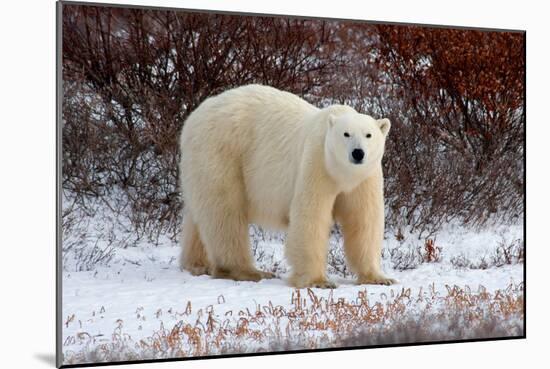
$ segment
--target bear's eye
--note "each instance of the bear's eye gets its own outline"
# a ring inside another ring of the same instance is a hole
[[[371,134],[369,132],[367,135],[366,133],[366,138],[371,138]]]
[[[350,137],[349,133],[347,132],[345,132],[344,135],[346,137]]]

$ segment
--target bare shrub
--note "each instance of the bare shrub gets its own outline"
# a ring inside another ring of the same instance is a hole
[[[505,32],[494,33],[470,30],[430,29],[414,26],[400,27],[377,25],[376,38],[379,52],[377,60],[391,87],[391,94],[397,98],[388,97],[388,110],[394,123],[386,157],[387,172],[391,173],[388,182],[389,221],[393,224],[403,223],[422,232],[436,231],[439,224],[455,219],[473,225],[485,224],[491,217],[503,221],[514,221],[523,214],[523,169],[524,96],[524,78],[525,74],[524,41],[523,35]]]
[[[421,246],[414,242],[406,241],[401,235],[399,246],[392,248],[383,250],[383,257],[387,257],[388,254],[394,270],[395,269],[402,271],[415,269],[420,265],[424,263],[429,263],[440,262],[442,258],[441,255],[442,249],[440,246],[436,246],[434,239],[429,238],[424,240],[424,247]]]
[[[110,202],[114,193],[123,192],[128,205],[126,211],[140,237],[158,238],[159,234],[169,234],[174,240],[179,230],[181,204],[178,186],[178,136],[187,116],[206,98],[233,87],[251,83],[262,83],[295,93],[320,106],[335,103],[345,103],[376,117],[388,117],[393,121],[384,162],[386,181],[387,225],[396,228],[407,228],[428,239],[444,224],[453,220],[478,227],[490,221],[517,221],[523,214],[524,99],[524,36],[518,33],[457,30],[275,17],[258,17],[193,13],[164,10],[134,9],[66,4],[63,8],[63,188],[82,198],[81,206],[89,204],[84,197],[101,197]]]
[[[505,265],[509,265],[514,264],[523,263],[525,255],[523,240],[517,239],[509,243],[504,240],[501,241],[492,256],[492,264],[497,267]]]
[[[389,254],[393,269],[402,271],[416,269],[419,265],[423,263],[424,259],[420,247],[413,245],[408,244],[400,247],[394,248],[389,250]]]
[[[320,46],[326,44],[330,33],[327,22],[266,17],[248,17],[90,6],[65,5],[63,13],[63,70],[64,84],[63,135],[64,187],[82,195],[105,196],[113,189],[126,192],[137,231],[167,231],[174,237],[178,230],[180,204],[177,184],[178,136],[186,116],[206,98],[229,88],[253,82],[267,84],[301,94],[309,93],[329,79],[330,71],[334,66],[329,57],[320,57]]]
[[[349,268],[345,255],[343,247],[344,239],[340,225],[336,224],[335,226],[331,228],[329,242],[327,263],[328,265],[328,273],[339,276],[344,278],[353,277],[354,275]]]
[[[74,271],[88,271],[93,270],[98,266],[108,266],[115,253],[115,249],[110,245],[102,248],[98,246],[100,240],[96,240],[91,248],[89,244],[83,243],[79,245],[73,245],[63,249],[64,255],[64,265],[71,265],[69,258],[73,258],[76,261]]]
[[[276,244],[278,248],[282,251],[285,243],[285,234],[281,232],[277,232],[267,231],[261,227],[256,225],[249,225],[249,234],[251,242],[251,247],[256,263],[262,270],[269,271],[278,275],[286,273],[288,269],[284,260],[283,260],[275,254],[273,249],[271,253],[266,252],[266,248],[259,245],[263,243]]]
[[[115,254],[115,250],[112,239],[105,243],[102,237],[93,238],[88,235],[89,219],[83,218],[85,220],[75,221],[73,214],[66,213],[63,219],[63,235],[62,256],[63,260],[62,265],[64,270],[71,271],[88,271],[93,270],[98,266],[108,266]]]
[[[512,240],[507,240],[503,237],[495,249],[473,260],[462,253],[452,257],[450,261],[453,266],[457,268],[470,269],[486,269],[492,267],[501,267],[505,265],[523,264],[524,262],[525,253],[523,240],[518,239]]]
[[[450,262],[455,268],[468,269],[488,269],[491,265],[486,256],[482,256],[476,260],[472,260],[462,253],[457,255],[450,258]]]

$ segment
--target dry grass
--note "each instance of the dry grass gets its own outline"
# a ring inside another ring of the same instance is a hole
[[[212,305],[195,311],[190,301],[183,312],[174,312],[182,318],[174,327],[161,327],[155,334],[144,339],[135,340],[124,332],[123,321],[118,321],[109,343],[101,342],[88,333],[82,332],[66,338],[64,354],[65,364],[128,360],[135,360],[293,350],[359,346],[496,337],[519,336],[523,335],[524,299],[524,287],[523,283],[490,293],[481,285],[475,293],[468,287],[448,286],[445,294],[436,291],[433,285],[426,290],[421,289],[413,295],[410,289],[403,289],[398,293],[381,294],[378,302],[370,302],[366,290],[359,291],[353,300],[337,299],[330,293],[326,298],[319,296],[309,289],[295,290],[292,294],[289,307],[277,306],[270,302],[266,305],[258,305],[255,310],[229,311],[222,315],[216,314]]]

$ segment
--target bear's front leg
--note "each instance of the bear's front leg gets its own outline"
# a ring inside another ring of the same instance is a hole
[[[297,288],[311,287],[324,288],[336,288],[336,284],[327,279],[326,272],[329,234],[332,223],[332,210],[336,196],[335,190],[323,179],[307,174],[297,189],[291,206],[289,227],[285,251],[287,259],[292,269],[292,273],[289,281],[291,285]]]
[[[348,264],[353,272],[358,275],[357,284],[375,284],[390,285],[398,282],[394,279],[385,276],[381,269],[381,254],[384,230],[384,212],[382,168],[351,192],[340,194],[335,201],[334,212],[335,219],[341,224],[344,237],[344,248]]]

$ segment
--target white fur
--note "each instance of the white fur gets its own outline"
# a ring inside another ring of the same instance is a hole
[[[180,173],[185,212],[182,234],[182,266],[195,274],[209,273],[216,277],[244,280],[258,280],[272,275],[255,269],[249,246],[248,224],[253,223],[289,231],[285,252],[292,269],[291,284],[297,287],[313,286],[332,287],[325,274],[329,230],[335,219],[343,225],[346,253],[350,266],[358,274],[360,283],[393,283],[380,272],[380,256],[384,222],[381,160],[390,123],[387,119],[378,120],[358,113],[350,107],[335,105],[320,110],[292,94],[264,86],[249,85],[224,92],[203,102],[187,119],[181,137],[181,159]],[[362,164],[355,164],[350,160],[352,151],[359,148],[366,153]]]

